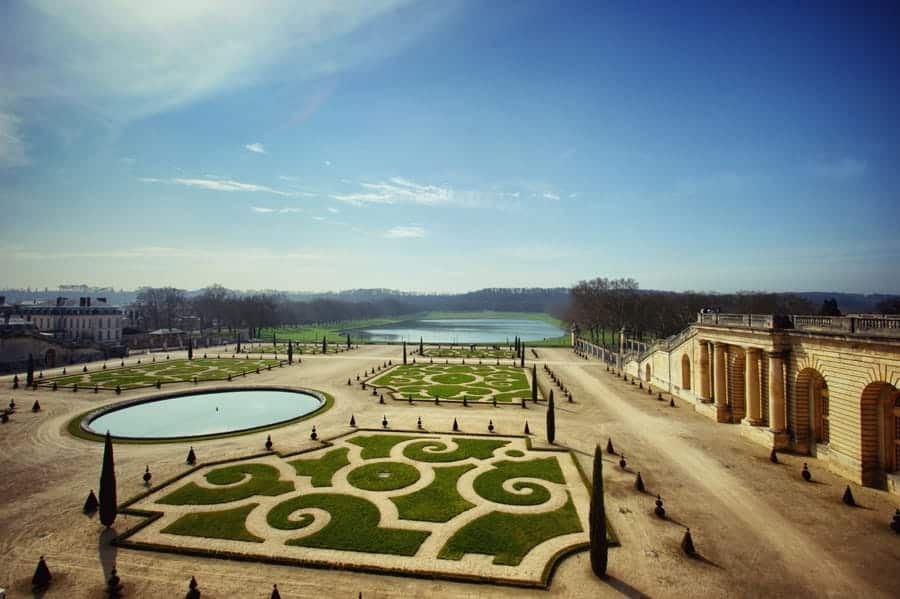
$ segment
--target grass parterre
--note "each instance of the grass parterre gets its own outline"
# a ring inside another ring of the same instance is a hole
[[[43,379],[40,383],[46,387],[55,383],[58,387],[72,387],[77,384],[81,388],[92,388],[96,386],[102,389],[114,389],[118,387],[124,390],[161,384],[193,381],[195,377],[198,382],[209,381],[226,380],[229,375],[233,377],[247,373],[277,367],[284,361],[276,359],[210,358],[206,359],[165,359],[121,367],[117,367]]]
[[[433,400],[436,396],[441,400],[476,402],[501,402],[506,403],[517,402],[531,397],[530,370],[508,365],[412,364],[395,366],[387,372],[369,380],[367,384],[377,387],[385,387],[392,390],[394,399],[403,400]]]
[[[533,450],[527,438],[449,434],[420,434],[361,430],[335,440],[330,446],[283,458],[275,454],[202,468],[149,493],[127,508],[137,515],[159,514],[122,536],[122,545],[197,553],[286,562],[333,563],[335,567],[545,586],[554,561],[567,552],[586,547],[588,490],[570,452],[559,450]],[[465,557],[474,554],[491,556],[473,570]]]

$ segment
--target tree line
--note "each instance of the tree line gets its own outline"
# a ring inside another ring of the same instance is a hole
[[[728,313],[783,314],[812,314],[838,310],[836,302],[827,300],[820,309],[798,294],[748,291],[726,294],[690,291],[682,292],[641,290],[637,281],[631,278],[610,279],[599,277],[594,279],[581,281],[571,289],[569,303],[564,313],[564,319],[578,325],[582,336],[594,343],[615,346],[619,330],[626,328],[630,336],[640,339],[664,338],[675,334],[696,320],[698,312],[705,309]]]

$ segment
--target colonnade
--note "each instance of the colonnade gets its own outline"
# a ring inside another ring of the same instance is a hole
[[[697,369],[699,398],[702,403],[715,403],[717,420],[721,422],[730,422],[732,418],[732,408],[735,397],[729,398],[728,381],[728,366],[732,352],[744,352],[744,397],[747,408],[745,420],[747,424],[754,426],[768,425],[771,431],[781,433],[786,432],[785,366],[783,353],[779,351],[772,351],[752,346],[740,346],[700,339],[699,344],[699,365]],[[768,423],[763,413],[763,401],[761,367],[763,358],[767,360],[768,386],[767,390],[768,404]]]

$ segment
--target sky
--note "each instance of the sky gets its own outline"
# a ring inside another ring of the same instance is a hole
[[[119,288],[172,285],[193,290],[216,282],[235,289],[332,290],[373,287],[449,292],[491,287],[566,286],[598,276],[635,278],[643,288],[682,290],[811,290],[900,293],[900,40],[900,4],[775,2],[736,8],[715,2],[507,2],[383,0],[278,2],[156,0],[151,2],[19,0],[0,4],[0,272],[0,287],[43,287],[80,283]]]

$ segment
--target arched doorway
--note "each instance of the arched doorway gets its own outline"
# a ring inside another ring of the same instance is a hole
[[[691,365],[689,356],[686,353],[682,355],[681,364],[681,386],[683,390],[691,390]]]
[[[51,368],[55,367],[56,363],[56,353],[55,349],[51,348],[45,352],[44,359],[44,363],[46,368]]]
[[[646,364],[645,367],[645,380],[650,383],[651,377],[651,368],[650,364]]]
[[[883,382],[877,382],[866,386],[861,397],[861,453],[864,484],[880,487],[885,485],[886,476],[900,474],[900,391],[893,385]]]
[[[795,432],[798,448],[815,455],[817,445],[826,445],[830,442],[829,403],[829,393],[827,384],[822,374],[813,368],[804,368],[798,375],[795,390],[795,399],[791,416],[791,429]]]

